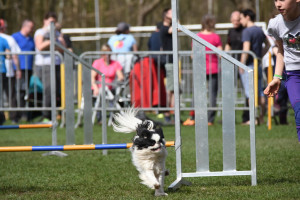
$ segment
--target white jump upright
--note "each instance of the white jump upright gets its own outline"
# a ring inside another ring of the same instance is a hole
[[[188,185],[192,183],[184,180],[184,177],[197,177],[220,176],[236,176],[247,175],[251,176],[252,185],[257,185],[256,174],[256,162],[255,139],[255,118],[254,95],[254,81],[253,70],[244,65],[230,56],[199,37],[187,29],[178,22],[178,4],[177,0],[172,0],[173,51],[174,79],[175,107],[175,132],[176,170],[177,178],[169,187],[169,189],[176,189],[183,185]],[[178,41],[178,29],[193,39],[193,68],[194,102],[198,102],[194,104],[195,114],[195,126],[196,158],[196,172],[182,173],[181,146],[180,111],[179,82]],[[222,95],[222,123],[223,145],[223,171],[212,172],[209,168],[209,147],[207,119],[206,64],[206,58],[205,47],[209,48],[214,52],[221,57]],[[236,133],[235,120],[235,116],[234,71],[235,67],[240,67],[246,71],[243,73],[248,73],[249,77],[249,90],[250,132],[250,155],[251,169],[248,171],[237,171],[236,166],[236,146],[235,137]]]

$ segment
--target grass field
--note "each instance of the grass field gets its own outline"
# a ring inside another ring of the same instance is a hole
[[[103,156],[101,151],[67,151],[68,156],[63,158],[52,156],[45,157],[41,156],[43,152],[8,152],[0,154],[0,199],[54,199],[58,200],[63,199],[154,199],[154,192],[141,184],[136,170],[131,163],[131,156],[129,150],[109,150],[107,156]],[[168,197],[158,197],[169,199],[268,199],[300,199],[300,145],[297,140],[294,121],[292,115],[288,117],[290,126],[273,125],[273,131],[268,131],[266,125],[256,126],[257,175],[257,186],[251,186],[251,176],[188,178],[192,182],[192,186],[184,186],[174,192],[169,190]],[[20,130],[1,130],[0,146],[14,146],[51,145],[51,129],[34,129]],[[210,171],[222,171],[222,125],[218,123],[209,128],[209,137]],[[249,127],[243,126],[237,121],[236,133],[237,149],[237,170],[250,170]],[[194,127],[182,127],[182,162],[183,172],[195,172],[195,150]],[[165,190],[176,179],[175,154],[174,147],[168,148],[169,154],[167,158],[166,166],[170,173],[165,182]],[[131,142],[132,134],[126,134],[115,133],[108,127],[108,143],[124,143]],[[169,126],[163,127],[166,140],[174,140],[174,126]],[[94,129],[94,143],[101,144],[101,127],[97,125]],[[65,145],[65,129],[58,129],[58,145]],[[83,129],[76,129],[76,144],[83,144]]]

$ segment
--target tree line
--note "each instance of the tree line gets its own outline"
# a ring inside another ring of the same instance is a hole
[[[63,28],[79,28],[95,27],[95,0],[0,0],[0,17],[5,19],[8,23],[7,33],[11,34],[19,30],[24,19],[32,19],[35,23],[35,28],[41,27],[43,23],[43,16],[49,11],[55,11],[58,16],[58,21],[62,24]],[[128,23],[132,26],[145,26],[154,25],[161,20],[163,8],[171,7],[171,0],[98,0],[99,8],[100,27],[115,27],[119,22],[124,21]],[[199,24],[203,15],[208,13],[209,4],[212,4],[210,12],[215,15],[217,19],[217,23],[228,23],[230,19],[230,15],[232,11],[240,9],[250,8],[255,11],[255,6],[256,0],[187,0],[179,0],[179,19],[182,24]],[[260,0],[260,21],[268,22],[274,13],[274,5],[273,1],[264,0]]]

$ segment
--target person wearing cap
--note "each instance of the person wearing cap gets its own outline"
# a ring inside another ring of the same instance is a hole
[[[129,73],[131,70],[131,63],[133,56],[133,54],[124,54],[124,53],[133,51],[137,51],[137,46],[136,41],[133,36],[129,34],[129,30],[130,26],[126,23],[125,22],[121,22],[117,25],[116,34],[116,35],[111,36],[108,41],[108,45],[109,45],[112,51],[113,52],[120,53],[122,54],[113,55],[113,59],[119,61],[123,68],[124,73]]]
[[[9,77],[11,83],[8,89],[9,90],[10,90],[11,97],[9,98],[10,102],[9,101],[10,107],[17,107],[16,90],[15,91],[16,78],[19,79],[20,79],[22,74],[20,68],[19,64],[19,60],[18,55],[14,54],[10,57],[12,57],[12,63],[15,65],[16,69],[15,74],[7,74]],[[4,19],[0,19],[0,37],[4,38],[7,42],[12,53],[19,53],[21,52],[20,48],[17,43],[13,37],[5,33],[6,32],[7,24],[5,20]],[[20,116],[18,112],[12,111],[8,114],[10,114],[10,118],[14,124],[17,123],[18,123]]]

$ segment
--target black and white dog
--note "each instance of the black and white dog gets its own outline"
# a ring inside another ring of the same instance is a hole
[[[164,192],[164,178],[167,173],[165,169],[165,161],[167,154],[163,132],[161,128],[156,127],[152,120],[145,120],[143,121],[135,117],[138,111],[137,109],[131,108],[122,113],[123,114],[118,113],[114,115],[113,129],[117,132],[127,133],[136,132],[136,134],[133,139],[133,144],[130,149],[132,154],[132,161],[136,168],[139,172],[139,176],[142,181],[141,183],[147,186],[152,189],[155,189],[155,196],[164,196],[168,194]]]

